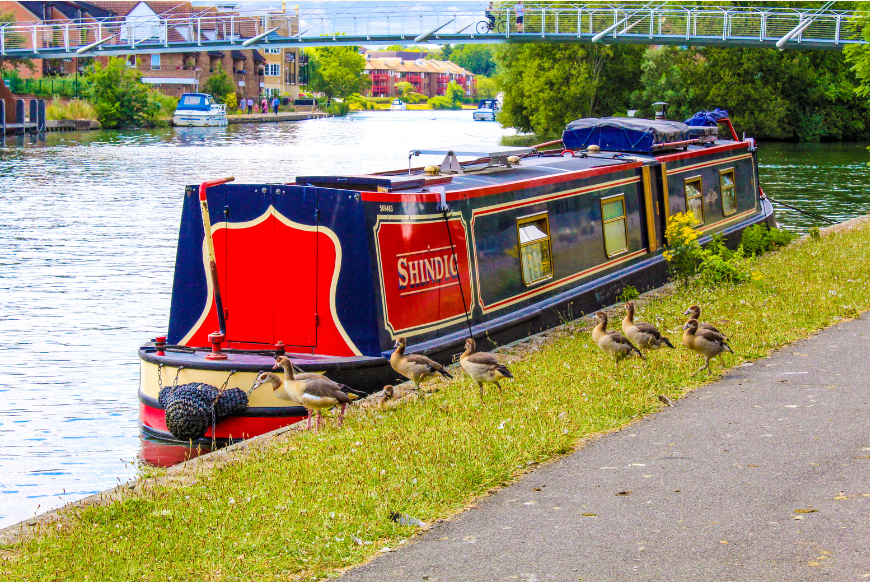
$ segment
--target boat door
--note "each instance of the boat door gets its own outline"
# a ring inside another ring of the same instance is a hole
[[[315,301],[316,295],[317,220],[316,215],[317,206],[316,191],[288,194],[288,189],[280,185],[270,186],[234,185],[228,184],[225,210],[225,247],[224,265],[222,287],[226,315],[227,339],[231,345],[256,345],[271,346],[280,340],[292,350],[292,346],[311,347],[316,345]]]

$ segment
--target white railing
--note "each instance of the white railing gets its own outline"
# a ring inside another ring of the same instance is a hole
[[[312,46],[332,44],[411,44],[417,39],[425,43],[503,42],[518,38],[547,42],[583,42],[749,46],[775,46],[778,40],[784,48],[842,48],[845,44],[862,42],[851,11],[828,10],[819,11],[760,7],[742,8],[709,6],[681,7],[664,3],[654,7],[627,2],[616,5],[526,5],[523,29],[520,33],[512,2],[495,12],[491,31],[483,10],[438,9],[437,5],[416,10],[391,11],[383,7],[366,10],[335,12],[318,10],[282,15],[257,13],[170,15],[123,19],[45,21],[37,24],[10,24],[0,27],[0,55],[10,57],[62,57],[103,54],[129,54],[238,48],[241,43],[276,27],[281,28],[252,46]]]

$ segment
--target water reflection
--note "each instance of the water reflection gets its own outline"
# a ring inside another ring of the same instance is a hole
[[[137,460],[152,467],[171,467],[212,451],[212,448],[206,445],[169,443],[161,440],[142,435],[140,435],[140,447]]]

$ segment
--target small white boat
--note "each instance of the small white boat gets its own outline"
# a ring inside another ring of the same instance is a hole
[[[200,93],[185,93],[180,98],[173,117],[174,126],[192,126],[196,127],[219,126],[227,126],[226,106],[215,102],[211,95]]]
[[[402,100],[397,98],[398,99],[396,99],[392,101],[390,109],[393,110],[407,110],[407,106]]]
[[[473,113],[473,119],[477,120],[496,121],[496,115],[501,108],[501,102],[497,99],[481,99],[477,109]]]

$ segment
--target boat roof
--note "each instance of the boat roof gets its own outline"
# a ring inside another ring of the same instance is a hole
[[[427,175],[420,167],[409,170],[359,175],[298,176],[294,182],[299,185],[306,185],[359,191],[409,193],[424,191],[434,186],[443,187],[446,192],[487,188],[525,181],[552,178],[571,173],[586,174],[590,176],[629,167],[635,168],[641,165],[657,165],[666,158],[693,157],[724,150],[747,147],[747,143],[728,140],[717,140],[714,146],[692,145],[678,152],[663,152],[659,156],[608,151],[562,156],[555,155],[522,157],[520,164],[502,165],[489,165],[489,158],[526,154],[537,151],[532,148],[496,146],[457,146],[453,148],[437,148],[412,150],[421,154],[444,155],[450,151],[458,155],[471,155],[476,157],[472,163],[463,163],[463,173],[440,173],[436,175]]]

